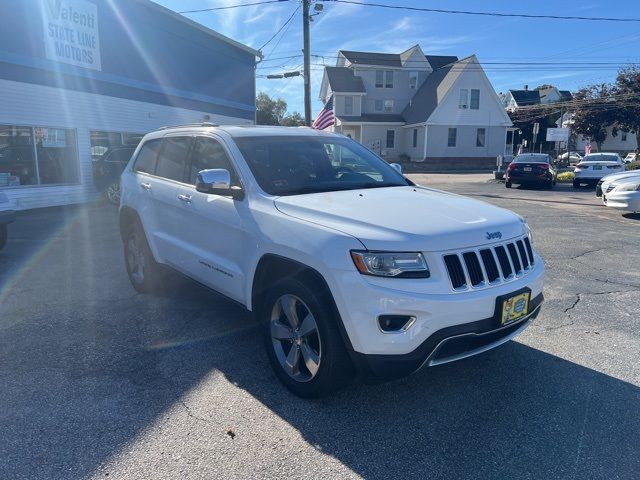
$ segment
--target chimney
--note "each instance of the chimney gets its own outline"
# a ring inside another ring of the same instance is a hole
[[[528,91],[528,85],[524,85],[524,90],[527,91]]]

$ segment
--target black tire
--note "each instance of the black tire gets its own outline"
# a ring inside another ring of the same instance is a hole
[[[314,282],[305,282],[292,278],[279,282],[268,291],[260,309],[260,317],[263,324],[265,344],[270,362],[277,377],[295,395],[305,398],[321,397],[350,383],[353,377],[353,369],[342,339],[337,322],[341,321],[336,315],[328,292]],[[282,302],[284,298],[294,298],[300,300],[293,309],[298,315],[306,320],[310,312],[317,328],[308,336],[294,338],[299,332],[290,327]],[[272,327],[275,323],[279,327],[284,326],[292,337],[286,340],[276,339],[272,334]],[[318,360],[316,373],[306,367],[309,356],[303,356],[303,351],[312,352]],[[295,354],[297,368],[290,368],[288,372],[283,364],[283,355],[287,361],[294,348],[299,351]]]
[[[8,234],[8,230],[7,225],[0,225],[0,250],[2,250],[5,246],[7,242]]]
[[[143,229],[139,222],[136,221],[127,227],[124,238],[124,252],[125,264],[128,276],[133,287],[140,293],[150,293],[158,290],[162,282],[162,266],[156,262],[150,249]],[[135,258],[138,254],[137,261]]]
[[[512,187],[512,183],[508,181],[505,182],[505,186],[506,188],[510,188]]]
[[[544,186],[545,186],[545,188],[550,190],[551,189],[553,188],[554,184],[553,180],[550,180],[546,182]]]
[[[578,189],[580,186],[580,182],[576,180],[573,180],[573,187],[574,189]]]

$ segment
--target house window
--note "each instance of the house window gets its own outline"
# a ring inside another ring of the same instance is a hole
[[[479,108],[480,89],[471,89],[470,92],[470,109],[478,110]]]
[[[418,72],[416,71],[412,71],[410,72],[409,73],[409,84],[410,88],[414,89],[417,87],[418,77]]]
[[[387,149],[391,149],[395,148],[395,130],[387,130],[386,135],[386,147]]]
[[[344,100],[345,100],[344,107],[344,111],[345,115],[353,115],[353,97],[351,96],[346,96]]]
[[[391,70],[385,72],[385,88],[393,88],[394,74],[395,73]]]
[[[448,131],[448,147],[455,147],[457,142],[457,128],[449,128]]]
[[[460,109],[467,109],[468,107],[468,90],[466,89],[460,89],[459,108]]]
[[[621,140],[622,142],[626,142],[627,140],[627,132],[622,132],[621,136]]]
[[[418,130],[419,129],[415,128],[413,130],[413,135],[412,144],[413,148],[417,148]]]
[[[375,87],[378,88],[383,88],[384,86],[384,71],[382,70],[376,70],[375,73],[376,76],[375,81]]]
[[[376,99],[375,102],[374,107],[376,112],[382,112],[383,110],[383,100],[381,99]]]
[[[61,184],[77,183],[79,179],[79,170],[75,131],[70,129],[39,127],[8,126],[0,125],[0,144],[2,148],[0,152],[0,187],[8,187],[28,185]]]
[[[485,145],[485,140],[486,132],[485,128],[478,128],[477,130],[476,145],[478,147],[484,147]]]
[[[393,100],[385,100],[384,103],[384,111],[387,112],[392,112],[393,110],[394,103]]]

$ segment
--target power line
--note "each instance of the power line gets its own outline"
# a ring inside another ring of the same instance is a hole
[[[502,17],[512,17],[532,19],[574,20],[593,21],[628,22],[640,22],[640,18],[601,17],[568,16],[550,15],[524,14],[513,13],[491,12],[472,11],[437,9],[420,7],[416,7],[393,5],[378,3],[363,3],[352,0],[324,0],[330,2],[364,6],[368,6],[382,8],[403,10],[423,12],[452,14],[471,15]]]
[[[222,10],[261,5],[276,3],[285,3],[289,0],[264,0],[257,2],[225,6],[219,7],[213,7],[201,9],[193,10],[181,11],[177,12],[181,14],[192,13],[197,13],[213,11]]]
[[[285,27],[287,27],[301,7],[301,4],[298,4],[298,5],[294,10],[291,15],[285,22],[269,40],[258,49],[260,51],[270,43]],[[273,54],[273,52],[277,46],[277,43],[270,53],[271,54]]]

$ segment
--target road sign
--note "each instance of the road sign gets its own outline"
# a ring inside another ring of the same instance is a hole
[[[548,141],[563,142],[567,142],[569,138],[569,128],[548,128],[547,131],[546,140]]]

